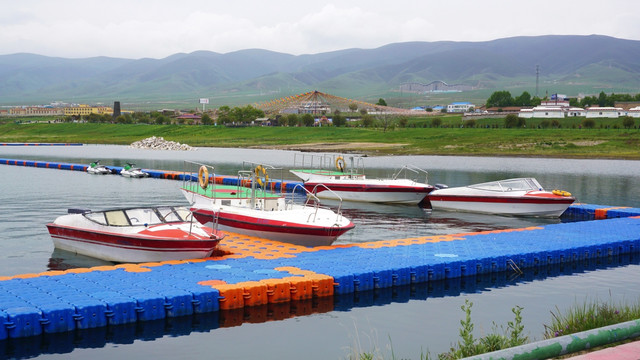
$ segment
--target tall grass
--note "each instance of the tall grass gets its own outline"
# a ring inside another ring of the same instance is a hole
[[[580,305],[577,304],[570,308],[566,313],[562,313],[558,308],[551,312],[552,318],[550,325],[544,325],[545,329],[544,338],[548,339],[556,337],[593,329],[606,326],[633,320],[640,319],[640,299],[634,304],[628,305],[623,303],[615,304],[610,300],[608,302],[586,301]]]

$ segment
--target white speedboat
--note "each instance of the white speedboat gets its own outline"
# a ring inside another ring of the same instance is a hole
[[[148,177],[149,173],[142,171],[142,169],[135,167],[135,164],[131,163],[127,163],[120,172],[121,175],[127,177],[137,178]]]
[[[221,230],[244,234],[278,241],[307,246],[329,245],[346,232],[354,228],[354,224],[341,214],[340,205],[336,213],[329,208],[322,207],[316,197],[310,194],[304,203],[294,200],[295,188],[288,199],[285,194],[272,192],[265,190],[269,183],[267,173],[264,166],[260,165],[249,171],[239,171],[238,185],[221,185],[212,183],[213,167],[199,164],[198,175],[186,176],[181,191],[190,203],[195,217],[205,225],[217,221]],[[242,185],[250,185],[249,189]]]
[[[193,219],[190,211],[183,207],[162,206],[164,207],[148,207],[106,210],[107,211],[69,210],[69,214],[58,217],[53,223],[46,224],[55,248],[113,262],[150,262],[201,258],[210,256],[224,235],[212,228],[205,227]]]
[[[520,216],[559,217],[575,200],[570,193],[558,190],[550,191],[545,191],[535,178],[515,178],[460,187],[452,187],[435,190],[427,196],[433,210],[448,210]]]
[[[111,174],[111,170],[109,169],[105,166],[100,164],[98,159],[97,161],[91,163],[87,169],[87,173],[97,175],[102,175]]]
[[[344,200],[351,201],[415,205],[421,203],[434,188],[432,185],[427,184],[428,173],[424,170],[411,166],[404,166],[390,178],[368,179],[364,174],[362,157],[350,157],[351,165],[347,168],[343,156],[322,156],[302,154],[302,161],[297,161],[297,153],[294,166],[301,165],[302,168],[289,170],[290,172],[302,180],[306,189],[311,193],[315,193],[318,198],[329,199],[335,199],[339,197]],[[415,176],[424,176],[425,182],[420,182],[416,179],[408,179],[407,174]],[[335,165],[335,170],[331,167]],[[313,160],[314,156],[317,160]]]

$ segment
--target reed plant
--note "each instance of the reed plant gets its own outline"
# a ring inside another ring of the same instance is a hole
[[[582,304],[577,304],[568,309],[566,313],[562,313],[556,306],[556,310],[551,312],[552,317],[550,325],[544,325],[545,330],[544,337],[547,339],[615,324],[633,320],[640,319],[640,300],[631,305],[623,303],[615,304],[610,299],[608,302],[590,301],[586,301]]]

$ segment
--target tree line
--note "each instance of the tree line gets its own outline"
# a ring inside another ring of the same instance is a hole
[[[499,108],[513,106],[536,106],[540,105],[542,101],[547,101],[548,97],[540,98],[536,96],[532,97],[526,90],[521,95],[514,98],[509,91],[503,90],[494,92],[487,100],[486,105],[487,108],[495,107]],[[583,108],[592,106],[607,107],[613,107],[616,102],[627,102],[640,101],[640,93],[635,95],[627,94],[617,94],[613,93],[608,95],[603,91],[597,96],[587,96],[581,99],[573,98],[568,99],[570,106],[581,107]]]

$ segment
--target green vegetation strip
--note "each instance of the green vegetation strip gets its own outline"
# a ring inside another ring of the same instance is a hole
[[[532,156],[551,157],[640,159],[640,130],[633,129],[599,127],[588,129],[567,125],[560,128],[539,128],[534,125],[526,128],[493,128],[505,120],[477,120],[475,127],[460,127],[460,116],[445,120],[440,127],[428,127],[427,123],[410,123],[405,127],[380,128],[350,127],[258,127],[229,128],[221,126],[117,124],[85,123],[8,123],[0,124],[0,142],[58,142],[125,145],[152,136],[159,136],[169,140],[200,147],[275,148],[295,150],[306,144],[305,150],[319,151],[357,152],[371,154],[424,155]],[[529,118],[527,125],[533,123]]]

